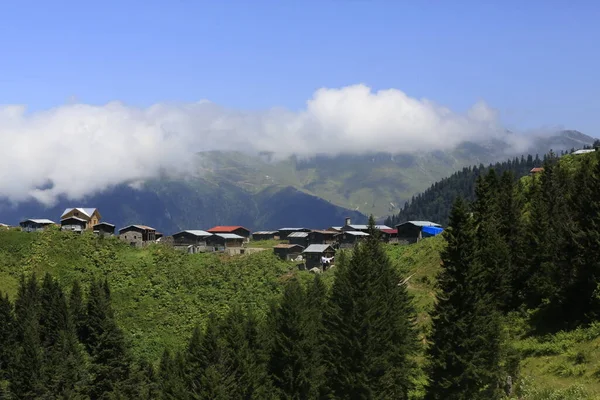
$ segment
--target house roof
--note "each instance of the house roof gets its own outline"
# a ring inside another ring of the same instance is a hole
[[[215,233],[229,233],[234,231],[238,229],[243,229],[249,231],[248,229],[243,227],[244,226],[216,226],[212,228],[207,230],[208,232]]]
[[[369,236],[369,234],[361,231],[347,231],[344,233],[354,236]]]
[[[173,236],[184,233],[188,233],[194,236],[201,237],[213,236],[212,235],[212,233],[202,230],[185,230],[174,234]]]
[[[308,237],[309,232],[294,232],[292,233],[291,233],[286,237],[290,238],[297,237],[297,238],[301,238]]]
[[[531,173],[541,172],[545,170],[544,169],[543,167],[535,167],[531,169],[530,172]]]
[[[424,226],[435,226],[439,227],[442,225],[429,221],[409,221],[396,225],[396,227],[406,224],[411,224],[417,226],[423,227]]]
[[[39,224],[55,224],[55,222],[48,219],[27,219],[25,220],[24,220],[20,223],[29,222],[33,222]]]
[[[84,208],[79,207],[75,208],[66,208],[62,214],[61,217],[75,209],[87,216],[90,217],[94,214],[93,213],[98,209],[94,208]]]
[[[582,149],[574,152],[572,154],[577,155],[589,153],[596,151],[593,149]]]
[[[298,247],[302,249],[304,249],[304,247],[300,245],[294,244],[280,244],[273,246],[273,248],[284,249],[288,249],[296,247]]]
[[[281,228],[277,231],[297,231],[306,230],[306,228],[300,227],[293,228],[289,227],[284,227],[286,228]]]
[[[239,235],[228,233],[218,233],[213,235],[216,236],[226,239],[245,239],[245,238]]]
[[[278,231],[256,231],[258,232],[253,232],[253,235],[269,235],[273,234],[273,235],[278,233]]]
[[[64,221],[71,220],[75,220],[77,221],[86,223],[87,221],[84,219],[76,217],[69,217],[61,219],[61,224]]]
[[[318,233],[326,235],[334,235],[338,233],[330,230],[312,230],[311,233]]]
[[[382,229],[381,231],[388,234],[397,234],[398,232],[398,230],[397,229],[393,229],[389,228],[391,229]]]
[[[302,252],[305,253],[321,253],[325,252],[328,248],[333,249],[330,245],[324,244],[311,244]]]
[[[366,230],[370,227],[367,225],[358,225],[352,224],[347,226],[355,230]],[[375,229],[381,230],[386,229],[391,229],[391,227],[384,225],[375,225]]]
[[[114,228],[116,226],[107,222],[101,222],[99,223],[94,225],[94,227],[97,226],[104,225],[109,226]]]
[[[119,232],[121,232],[130,228],[135,228],[143,230],[156,230],[153,228],[148,226],[133,224],[135,225],[130,225],[120,229]]]

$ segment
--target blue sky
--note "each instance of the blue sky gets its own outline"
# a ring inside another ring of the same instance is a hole
[[[528,128],[560,124],[599,136],[600,94],[600,3],[592,1],[393,1],[344,0],[298,1],[199,1],[183,0],[161,1],[20,1],[0,3],[0,104],[26,104],[32,111],[58,106],[74,98],[83,103],[102,104],[115,99],[138,107],[160,102],[191,102],[205,98],[224,106],[239,109],[261,109],[277,106],[300,110],[318,87],[337,88],[362,82],[376,90],[396,87],[412,97],[429,99],[462,113],[480,99],[499,110],[503,121],[510,127]]]

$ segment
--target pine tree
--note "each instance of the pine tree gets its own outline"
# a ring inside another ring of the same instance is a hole
[[[69,311],[71,316],[71,320],[74,325],[77,336],[81,342],[85,339],[83,338],[87,317],[86,312],[86,308],[83,296],[83,292],[80,284],[78,280],[75,280],[72,285],[72,286],[69,298]]]
[[[416,349],[416,335],[414,329],[414,312],[406,286],[391,264],[376,234],[374,220],[371,216],[369,223],[370,237],[363,243],[355,247],[351,259],[338,265],[327,312],[324,319],[326,334],[325,362],[326,372],[326,390],[333,398],[385,398],[406,399],[411,386],[411,378],[414,372],[414,364],[411,359]]]
[[[123,386],[129,377],[130,367],[130,360],[123,334],[115,321],[110,301],[110,292],[107,282],[92,280],[89,290],[87,305],[87,318],[84,336],[85,343],[92,360],[91,370],[93,378],[89,386],[91,398],[108,398],[112,393],[127,391]]]
[[[450,218],[450,225],[444,234],[448,244],[442,254],[442,270],[437,277],[438,295],[432,317],[433,324],[428,353],[428,368],[429,382],[426,399],[469,400],[500,398],[498,387],[500,376],[500,354],[501,350],[499,316],[489,294],[481,287],[480,278],[476,264],[476,248],[473,222],[469,216],[466,204],[459,198],[455,203]]]
[[[231,360],[228,353],[225,350],[223,341],[220,335],[219,322],[215,316],[211,315],[208,322],[207,327],[202,338],[200,350],[200,366],[202,373],[201,377],[200,398],[205,399],[230,399],[235,393],[235,381],[231,366]]]
[[[185,362],[182,358],[181,353],[178,353],[174,359],[171,355],[167,348],[163,353],[160,361],[158,373],[159,398],[167,400],[184,400],[190,398],[189,393],[185,385]]]
[[[13,363],[16,350],[15,329],[15,322],[13,312],[13,307],[7,295],[3,295],[0,291],[0,381],[7,379],[9,375],[9,370]]]
[[[280,397],[287,399],[307,399],[312,392],[314,396],[318,389],[312,387],[311,370],[315,366],[311,364],[312,343],[307,335],[308,316],[308,310],[306,306],[306,296],[303,289],[296,278],[286,284],[283,296],[279,305],[271,310],[272,342],[271,355],[269,365],[269,370],[275,386],[280,390]]]

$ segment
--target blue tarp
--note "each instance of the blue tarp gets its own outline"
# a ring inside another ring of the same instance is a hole
[[[435,236],[443,232],[443,228],[439,227],[431,226],[424,226],[422,229],[422,236],[425,237],[431,236]]]

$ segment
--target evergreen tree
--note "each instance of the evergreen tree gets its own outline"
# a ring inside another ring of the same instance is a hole
[[[87,305],[87,318],[84,336],[85,344],[92,359],[91,370],[93,378],[89,386],[90,396],[94,398],[109,398],[112,394],[125,392],[124,383],[129,379],[130,365],[130,360],[123,334],[115,321],[110,301],[110,292],[107,282],[92,280],[89,290]]]
[[[69,311],[71,316],[71,320],[74,325],[75,330],[80,341],[84,341],[84,332],[87,320],[86,307],[83,296],[83,292],[80,284],[78,280],[75,280],[72,285],[72,286],[69,298]]]
[[[500,377],[500,354],[501,350],[499,316],[489,294],[481,287],[480,278],[476,264],[476,248],[473,222],[469,215],[465,202],[459,198],[455,203],[450,218],[450,225],[444,234],[448,244],[442,254],[442,269],[438,276],[438,291],[437,300],[432,316],[433,325],[428,352],[428,368],[429,382],[426,399],[466,400],[489,399],[501,398],[498,388]]]
[[[376,236],[374,220],[371,216],[369,223],[371,236],[364,242],[355,247],[351,259],[347,262],[338,263],[335,279],[327,312],[324,318],[327,344],[325,349],[326,387],[329,396],[336,398],[383,398],[406,399],[411,386],[411,378],[414,372],[414,364],[411,359],[416,347],[416,335],[414,329],[414,312],[406,286],[395,271]]]
[[[286,284],[283,296],[279,305],[271,310],[272,342],[271,355],[269,365],[269,370],[275,386],[280,390],[280,397],[287,399],[306,399],[318,393],[318,387],[313,387],[312,369],[317,367],[310,362],[314,344],[308,334],[309,317],[305,292],[296,278]]]
[[[184,374],[185,362],[179,352],[174,359],[168,350],[165,350],[162,355],[159,366],[158,375],[159,398],[167,400],[184,400],[190,398],[189,393],[185,385],[185,379]]]
[[[15,332],[15,322],[13,312],[13,307],[7,295],[3,295],[0,291],[0,382],[9,378],[9,369],[13,362],[16,349]]]

